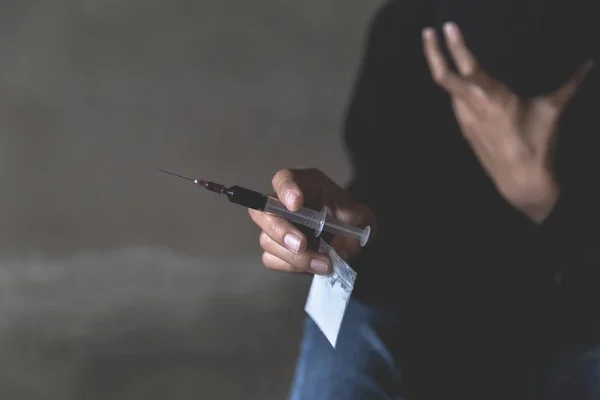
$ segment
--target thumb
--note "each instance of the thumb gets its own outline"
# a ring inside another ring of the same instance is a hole
[[[569,80],[553,93],[549,97],[550,102],[560,110],[562,111],[573,97],[584,80],[586,75],[594,65],[593,61],[588,61],[583,65],[569,78]]]
[[[297,211],[303,206],[304,200],[303,192],[295,179],[294,171],[288,169],[284,169],[277,172],[272,180],[272,184],[277,196],[283,203],[288,210],[293,211]]]

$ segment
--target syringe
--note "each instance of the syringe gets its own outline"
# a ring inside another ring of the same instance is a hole
[[[367,226],[361,229],[342,222],[329,215],[326,208],[319,211],[303,207],[294,212],[288,210],[282,202],[275,198],[249,189],[238,186],[227,187],[223,185],[201,179],[194,179],[161,169],[157,169],[161,172],[175,176],[192,182],[208,190],[221,195],[226,195],[230,202],[249,208],[264,212],[289,221],[295,223],[314,229],[316,237],[320,236],[323,231],[340,236],[347,236],[357,238],[360,242],[360,246],[365,246],[369,239],[371,228]]]

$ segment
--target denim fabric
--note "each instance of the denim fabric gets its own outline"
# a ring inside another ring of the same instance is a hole
[[[366,399],[421,400],[469,399],[478,400],[505,399],[516,400],[585,400],[600,399],[600,352],[593,343],[585,346],[566,346],[569,350],[565,352],[556,347],[549,348],[545,353],[529,354],[511,362],[500,361],[499,352],[480,354],[482,362],[474,366],[458,361],[439,358],[440,364],[447,374],[432,367],[430,376],[427,368],[421,368],[418,374],[411,373],[411,366],[417,365],[418,354],[414,354],[413,337],[405,333],[410,325],[406,320],[397,314],[368,306],[353,299],[350,303],[340,333],[336,350],[331,346],[311,319],[306,320],[297,368],[289,400],[362,400]],[[575,333],[569,340],[578,341]]]

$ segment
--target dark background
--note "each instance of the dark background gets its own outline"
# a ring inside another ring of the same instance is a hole
[[[309,278],[265,271],[261,266],[258,233],[244,210],[182,181],[157,173],[156,167],[267,191],[273,173],[281,167],[316,166],[343,183],[350,172],[340,140],[340,125],[360,56],[366,24],[379,2],[253,0],[3,0],[0,4],[0,304],[0,399],[145,399],[284,399],[293,370]]]

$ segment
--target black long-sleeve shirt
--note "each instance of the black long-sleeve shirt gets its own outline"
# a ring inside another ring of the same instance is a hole
[[[421,30],[430,24],[439,30],[445,21],[455,21],[463,32],[466,42],[484,69],[524,98],[552,92],[568,79],[586,60],[597,58],[599,36],[591,1],[508,0],[499,1],[463,0],[425,1],[421,0],[390,1],[376,13],[369,28],[365,52],[347,114],[345,136],[354,167],[354,178],[349,188],[354,195],[372,207],[379,221],[379,234],[353,264],[359,272],[355,296],[364,301],[426,314],[430,318],[459,313],[469,320],[483,309],[490,315],[521,313],[524,317],[545,311],[555,313],[557,304],[569,303],[578,310],[600,285],[600,160],[598,156],[600,125],[600,64],[593,68],[563,116],[555,152],[555,172],[563,192],[557,205],[542,226],[538,226],[508,204],[499,194],[460,132],[447,95],[433,83],[422,51]]]

